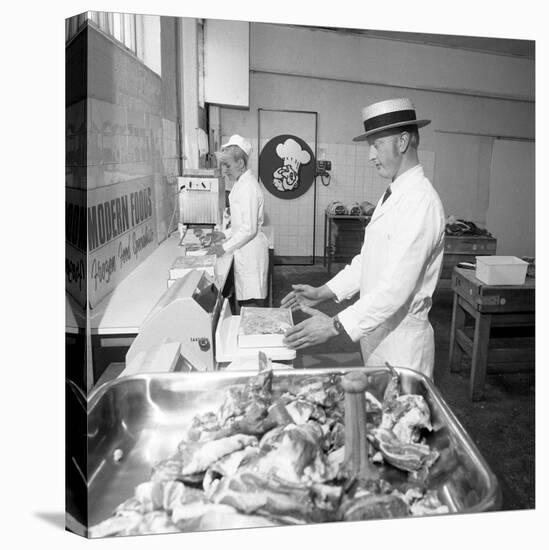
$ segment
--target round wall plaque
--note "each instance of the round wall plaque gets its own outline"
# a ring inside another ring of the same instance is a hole
[[[259,177],[265,188],[273,195],[282,199],[294,199],[304,194],[313,183],[315,175],[315,159],[312,151],[305,141],[295,135],[284,134],[272,138],[262,149],[259,159]]]

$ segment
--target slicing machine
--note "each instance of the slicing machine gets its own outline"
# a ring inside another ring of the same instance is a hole
[[[179,221],[180,245],[187,248],[186,254],[190,254],[189,249],[193,249],[200,241],[190,228],[196,229],[217,230],[224,231],[228,222],[228,216],[225,211],[225,186],[224,179],[218,169],[186,169],[183,176],[177,178],[179,197]],[[195,254],[200,255],[200,250]]]
[[[193,270],[174,282],[163,294],[143,323],[138,334],[127,352],[126,359],[127,368],[137,359],[140,353],[146,353],[162,343],[176,342],[180,345],[179,352],[193,369],[201,371],[214,370],[215,366],[214,347],[214,333],[222,304],[223,296],[212,280],[201,270]],[[166,364],[166,371],[170,370]]]
[[[260,349],[252,348],[239,348],[237,340],[240,316],[232,315],[230,304],[216,284],[204,271],[196,269],[191,271],[175,281],[164,293],[146,318],[126,355],[126,368],[119,376],[138,373],[151,373],[170,372],[179,370],[214,371],[230,363],[259,356],[259,351],[263,351],[270,360],[289,361],[295,358],[296,352],[285,347]]]
[[[180,221],[182,225],[197,224],[221,227],[223,222],[223,214],[225,203],[225,191],[224,180],[217,169],[199,169],[193,170],[187,169],[182,176],[177,178],[179,194],[179,205]]]

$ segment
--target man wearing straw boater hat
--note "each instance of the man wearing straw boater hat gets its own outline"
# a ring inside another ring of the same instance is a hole
[[[368,141],[369,158],[380,175],[391,182],[380,199],[367,226],[361,252],[340,272],[323,286],[293,285],[293,289],[282,301],[282,306],[300,309],[311,316],[288,331],[285,342],[290,348],[299,349],[324,342],[338,334],[346,334],[354,341],[360,341],[363,358],[366,366],[380,366],[387,362],[393,365],[412,368],[432,378],[434,363],[434,334],[428,316],[442,264],[444,245],[445,216],[439,196],[425,175],[418,158],[419,128],[429,124],[429,120],[419,119],[410,99],[402,98],[378,102],[363,109],[362,114],[365,131],[353,141]],[[361,295],[357,301],[332,318],[312,307],[327,299],[339,301],[353,297],[358,291]]]

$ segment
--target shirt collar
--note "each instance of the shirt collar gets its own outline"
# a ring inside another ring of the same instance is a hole
[[[241,180],[244,176],[250,172],[250,169],[249,168],[245,170],[246,171],[242,173],[235,182],[235,183]]]
[[[425,175],[421,164],[419,164],[409,169],[396,178],[389,186],[392,193],[399,192],[399,190],[403,188],[404,185],[406,185],[407,180],[414,178],[421,178]]]

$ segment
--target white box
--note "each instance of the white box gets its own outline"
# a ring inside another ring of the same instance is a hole
[[[240,315],[232,315],[231,309],[228,300],[224,299],[215,333],[215,357],[217,362],[225,363],[229,362],[238,361],[244,358],[253,358],[257,361],[259,349],[251,348],[241,348],[238,343],[238,335],[240,331],[240,325],[241,319]],[[271,361],[292,361],[296,356],[296,350],[285,347],[273,347],[263,348],[262,350]]]
[[[286,330],[293,326],[292,314],[290,309],[278,308],[246,307],[242,307],[238,339],[238,347],[245,348],[284,347],[283,341]]]
[[[525,281],[528,263],[514,256],[476,256],[476,278],[488,285],[522,285]]]

